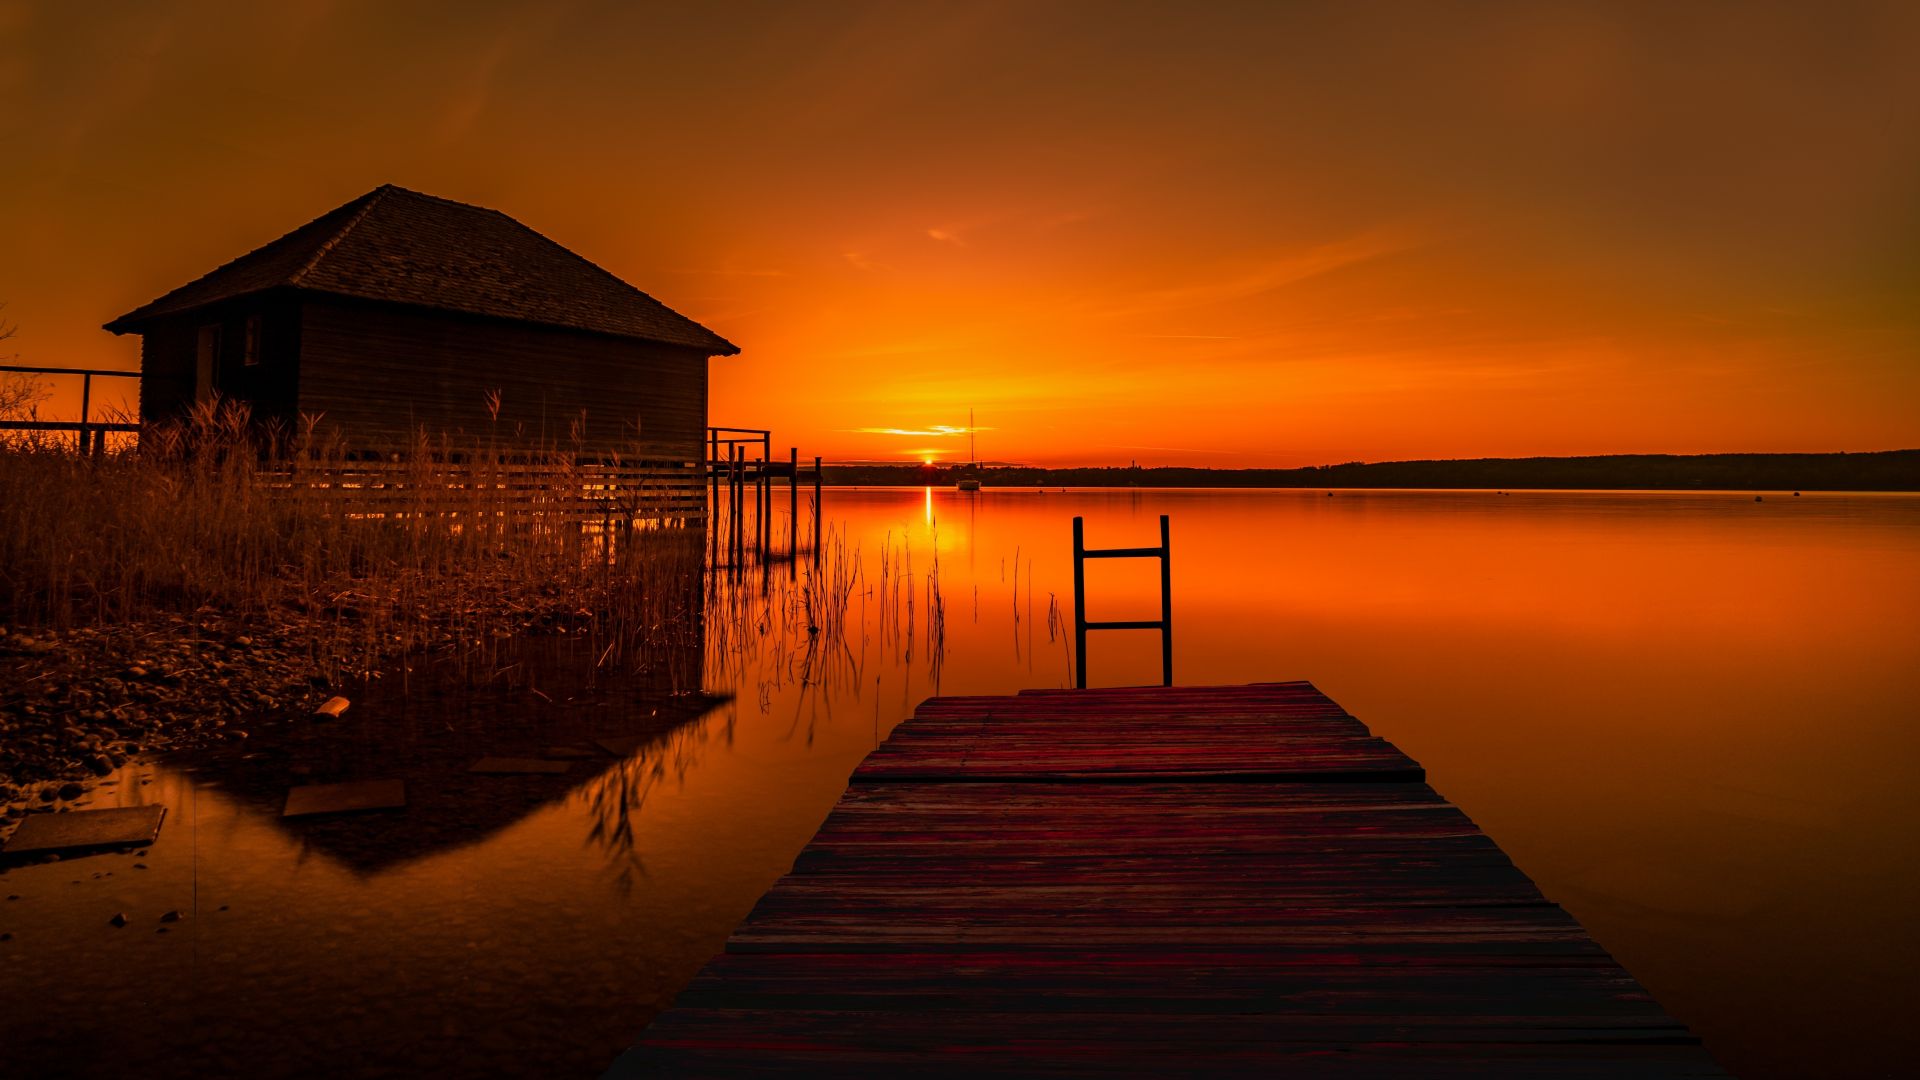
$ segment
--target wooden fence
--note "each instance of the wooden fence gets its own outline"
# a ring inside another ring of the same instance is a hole
[[[71,431],[76,437],[76,449],[83,454],[99,454],[105,447],[105,438],[108,432],[133,433],[139,430],[139,424],[123,421],[101,421],[91,419],[92,381],[95,377],[140,379],[140,372],[98,369],[82,369],[13,365],[0,365],[0,374],[79,376],[82,381],[79,419],[75,421],[54,421],[38,419],[0,419],[0,432],[16,431],[40,434]]]
[[[337,498],[348,513],[367,516],[531,516],[619,522],[650,521],[686,524],[705,520],[706,497],[701,462],[662,460],[479,462],[416,460],[297,462],[263,468],[261,476],[270,489],[303,497]]]

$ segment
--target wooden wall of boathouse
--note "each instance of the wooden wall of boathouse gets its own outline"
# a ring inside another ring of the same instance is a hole
[[[298,412],[323,415],[322,429],[342,435],[351,447],[391,446],[423,428],[430,433],[572,449],[577,422],[581,450],[698,463],[704,454],[709,358],[697,349],[519,322],[308,294],[300,306]],[[488,415],[488,391],[501,395],[498,423]]]
[[[196,401],[198,360],[203,330],[212,329],[211,388],[225,399],[247,403],[257,421],[286,425],[289,431],[297,416],[301,319],[299,302],[293,295],[267,293],[238,298],[195,311],[160,319],[143,328],[139,409],[142,421],[164,421],[183,417]],[[257,332],[249,364],[250,322]]]

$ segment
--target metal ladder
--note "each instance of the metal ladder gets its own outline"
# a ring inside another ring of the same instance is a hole
[[[1159,515],[1160,543],[1157,547],[1112,548],[1088,550],[1085,546],[1083,517],[1073,517],[1074,595],[1076,682],[1077,689],[1085,689],[1087,684],[1086,643],[1089,630],[1125,630],[1158,629],[1161,634],[1163,685],[1172,686],[1171,592],[1170,583],[1170,531],[1168,515]],[[1089,622],[1086,617],[1085,584],[1085,560],[1095,558],[1159,558],[1160,565],[1161,618],[1157,620],[1120,620]]]

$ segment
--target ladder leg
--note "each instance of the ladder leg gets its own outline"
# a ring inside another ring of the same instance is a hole
[[[1075,652],[1076,689],[1085,689],[1087,684],[1086,661],[1087,631],[1085,609],[1084,564],[1084,523],[1082,517],[1076,516],[1073,521]]]
[[[1169,517],[1163,514],[1159,517],[1160,530],[1161,624],[1163,675],[1163,685],[1171,687],[1173,683],[1170,566],[1171,555]]]

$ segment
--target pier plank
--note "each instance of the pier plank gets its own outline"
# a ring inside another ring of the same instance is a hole
[[[1723,1075],[1695,1039],[1458,809],[1425,784],[1421,767],[1305,682],[1232,687],[1023,692],[1020,696],[933,698],[864,761],[818,833],[713,959],[608,1074],[637,1075],[1153,1075],[1705,1077]]]

